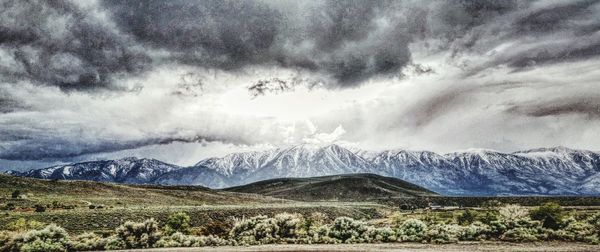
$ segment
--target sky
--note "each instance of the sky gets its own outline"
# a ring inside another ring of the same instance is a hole
[[[547,0],[529,1],[460,0],[452,1],[228,1],[219,0],[188,1],[67,1],[3,0],[0,9],[0,170],[25,170],[54,164],[134,156],[153,158],[180,165],[192,165],[204,158],[242,151],[259,150],[301,144],[335,144],[367,150],[399,149],[428,150],[442,153],[473,148],[492,149],[507,152],[542,147],[561,146],[598,151],[600,146],[600,1]]]

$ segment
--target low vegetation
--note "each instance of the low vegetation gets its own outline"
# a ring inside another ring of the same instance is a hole
[[[223,235],[201,234],[206,227],[191,227],[191,217],[183,212],[174,213],[162,224],[153,219],[138,222],[126,221],[111,232],[99,234],[88,232],[79,235],[71,236],[62,228],[54,224],[47,225],[34,221],[18,220],[7,226],[6,230],[0,232],[0,251],[73,251],[167,247],[194,247],[230,245],[234,246],[266,244],[315,244],[408,242],[453,243],[460,241],[477,241],[490,240],[514,242],[553,241],[574,241],[598,244],[600,235],[600,212],[584,216],[566,212],[558,205],[553,202],[531,209],[512,204],[489,209],[484,212],[469,210],[450,218],[433,218],[425,214],[415,217],[394,213],[390,214],[388,218],[379,221],[359,220],[348,217],[338,217],[332,220],[322,213],[314,213],[306,216],[296,213],[280,213],[272,216],[260,215],[248,218],[231,219],[233,223]]]

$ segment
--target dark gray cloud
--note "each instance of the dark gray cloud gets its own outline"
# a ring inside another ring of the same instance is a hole
[[[471,52],[486,53],[501,45],[512,44],[510,50],[498,52],[486,63],[472,67],[469,74],[475,74],[485,70],[499,66],[508,66],[516,72],[559,63],[580,61],[600,56],[600,37],[597,33],[600,29],[600,0],[581,0],[579,1],[547,2],[523,1],[502,9],[502,15],[487,15],[483,16],[484,23],[476,22],[470,29],[456,34],[461,34],[452,45],[456,54]]]
[[[556,99],[542,102],[513,105],[508,108],[507,112],[520,114],[532,117],[541,117],[552,116],[557,117],[567,115],[580,115],[592,119],[600,119],[600,97],[592,96],[588,96],[586,97],[572,97],[560,99]]]
[[[27,79],[46,85],[55,85],[65,90],[85,90],[97,88],[117,88],[112,78],[124,73],[129,75],[152,69],[157,64],[175,62],[197,66],[234,70],[253,65],[276,65],[291,68],[305,69],[331,76],[336,83],[325,83],[330,86],[355,86],[370,77],[397,73],[411,61],[410,44],[421,40],[440,39],[444,41],[437,50],[451,48],[458,54],[474,50],[485,50],[516,37],[543,36],[566,31],[582,37],[587,42],[559,49],[541,45],[525,54],[500,57],[492,63],[476,68],[480,70],[500,64],[506,64],[516,69],[571,60],[595,57],[600,53],[600,39],[588,37],[600,28],[600,19],[594,18],[598,8],[596,0],[576,1],[537,7],[530,1],[473,1],[469,0],[430,2],[362,1],[333,1],[278,4],[260,1],[157,1],[127,1],[105,0],[98,6],[86,9],[69,1],[21,1],[11,0],[3,3],[5,11],[0,15],[0,44],[17,64],[12,68],[1,66],[0,71],[6,82]],[[105,13],[107,17],[99,17],[95,12]]]
[[[263,138],[292,138],[292,130],[270,121],[260,126],[234,128],[236,133],[223,130],[223,119],[206,117],[206,110],[238,108],[244,103],[222,106],[221,99],[241,98],[230,93],[225,98],[205,93],[226,93],[238,76],[253,76],[244,83],[251,96],[293,91],[298,85],[311,87],[321,83],[332,92],[390,78],[419,76],[429,80],[427,91],[408,91],[416,97],[405,97],[407,104],[388,100],[385,114],[390,117],[376,120],[372,129],[391,131],[401,128],[414,133],[414,129],[430,127],[447,115],[468,107],[482,95],[493,101],[493,111],[501,111],[509,116],[522,115],[534,119],[575,114],[598,120],[598,105],[591,95],[585,99],[571,97],[576,91],[513,100],[509,85],[500,87],[495,84],[517,75],[560,64],[596,60],[600,55],[600,0],[563,1],[473,0],[445,1],[218,1],[158,0],[136,1],[102,0],[98,2],[5,0],[0,3],[0,159],[24,159],[67,158],[86,154],[127,149],[156,144],[203,139],[220,139],[226,142],[259,143],[252,132],[266,132]],[[168,71],[183,73],[174,86],[161,86],[160,82]],[[33,101],[31,85],[47,92],[49,96],[34,96],[49,103]],[[362,111],[354,120],[368,122],[377,111]],[[217,81],[203,71],[225,73],[228,77]],[[560,85],[568,82],[541,80],[523,74],[537,84],[544,81]],[[118,99],[111,94],[131,90],[133,84],[137,93],[126,93]],[[584,75],[592,70],[578,69],[571,72]],[[527,86],[528,80],[517,80],[519,88]],[[281,76],[270,76],[271,70],[284,72]],[[439,80],[429,77],[440,74],[449,79]],[[460,73],[450,73],[455,66],[460,66]],[[260,124],[248,118],[238,119],[246,122]],[[557,76],[547,70],[548,80]],[[500,76],[493,70],[506,69]],[[185,133],[172,133],[172,127]],[[238,120],[227,125],[242,125]],[[590,88],[576,83],[573,87]],[[145,112],[154,109],[158,115]]]
[[[130,49],[128,41],[120,34],[112,29],[101,20],[92,16],[69,1],[27,1],[9,0],[3,1],[0,16],[0,46],[14,63],[12,68],[3,66],[0,70],[2,74],[1,78],[6,82],[16,82],[20,80],[28,80],[39,84],[57,86],[64,90],[86,90],[101,87],[112,87],[111,76],[122,73],[132,74],[143,70],[148,60],[145,55]]]
[[[137,40],[156,49],[166,49],[170,53],[167,59],[188,64],[234,70],[249,65],[267,65],[271,64],[312,70],[330,75],[342,86],[355,84],[364,79],[375,75],[392,73],[399,70],[410,61],[410,53],[407,47],[410,39],[405,18],[388,16],[388,12],[393,3],[374,1],[328,1],[321,3],[315,3],[291,13],[266,3],[255,1],[181,1],[104,1],[104,5],[109,9],[121,30],[134,35]],[[389,17],[390,27],[379,32],[375,19]]]
[[[136,140],[111,139],[107,138],[103,139],[92,139],[87,136],[83,136],[79,139],[73,139],[66,137],[58,138],[49,134],[33,134],[36,138],[2,130],[0,140],[3,144],[0,145],[0,159],[9,160],[40,160],[44,159],[53,160],[67,160],[71,158],[87,154],[102,153],[131,149],[143,146],[154,145],[162,145],[177,142],[189,143],[207,141],[217,141],[220,139],[214,138],[197,136],[187,138],[163,136],[165,137],[149,137]]]

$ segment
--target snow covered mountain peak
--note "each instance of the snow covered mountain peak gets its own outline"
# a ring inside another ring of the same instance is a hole
[[[128,183],[144,183],[188,185],[201,185],[216,188],[235,186],[272,178],[293,177],[308,177],[355,173],[371,173],[399,178],[445,195],[529,195],[533,194],[552,195],[600,194],[600,154],[595,152],[558,147],[536,149],[511,153],[506,153],[483,149],[473,149],[448,153],[442,155],[431,151],[391,150],[376,152],[372,151],[350,150],[336,144],[322,145],[305,144],[262,151],[236,153],[202,160],[192,167],[182,168],[151,159],[126,158],[117,160],[87,162],[35,170],[20,175],[42,178],[65,179],[82,179]]]
[[[47,179],[87,180],[107,182],[113,182],[139,184],[143,184],[150,183],[160,175],[176,170],[181,168],[181,167],[153,159],[127,157],[122,159],[112,160],[107,160],[93,161],[63,165],[59,165],[41,169],[31,170],[18,175]]]

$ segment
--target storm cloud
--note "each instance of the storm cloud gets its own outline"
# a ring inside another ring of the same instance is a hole
[[[147,147],[166,148],[175,144],[215,143],[244,146],[285,145],[307,142],[339,141],[369,148],[413,148],[446,151],[457,148],[483,147],[509,151],[529,147],[559,145],[586,148],[600,144],[588,137],[600,132],[600,95],[597,91],[600,72],[600,0],[561,1],[475,0],[445,1],[200,1],[178,0],[118,1],[114,0],[82,1],[27,1],[7,0],[0,3],[0,160],[71,160],[96,154],[119,152]]]

